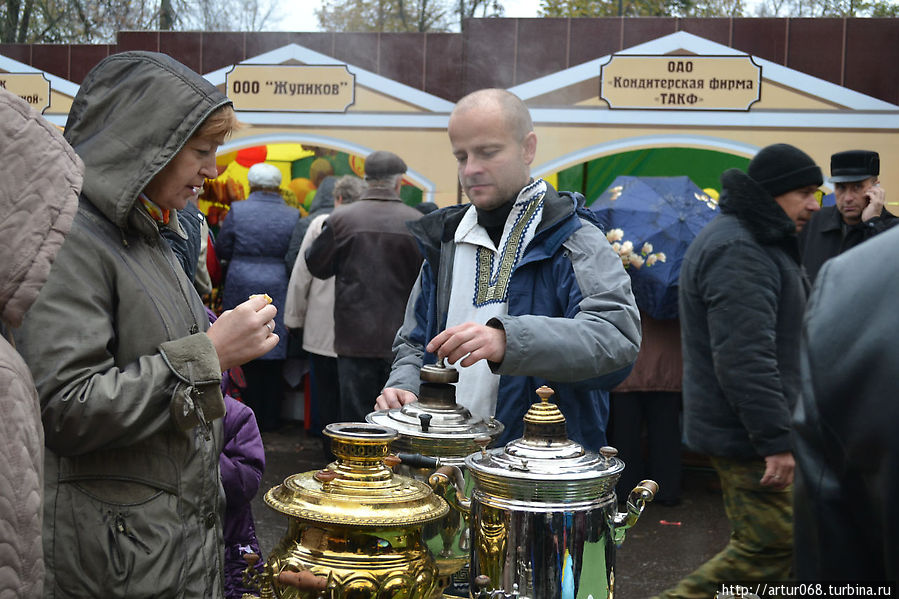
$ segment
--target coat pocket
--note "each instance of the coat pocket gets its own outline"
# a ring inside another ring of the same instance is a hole
[[[91,481],[60,483],[54,526],[53,554],[57,570],[54,575],[58,594],[63,597],[146,598],[177,597],[184,585],[185,535],[179,513],[179,498],[170,492],[137,483],[117,483],[136,487],[128,494],[142,499],[127,503],[117,503],[101,499]]]

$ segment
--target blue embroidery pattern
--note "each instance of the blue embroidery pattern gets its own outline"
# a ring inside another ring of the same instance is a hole
[[[501,303],[507,300],[508,286],[512,272],[519,259],[524,248],[522,244],[525,233],[533,220],[538,209],[542,205],[545,192],[537,194],[523,206],[518,214],[505,244],[501,249],[499,266],[494,277],[493,270],[495,253],[483,247],[477,247],[476,263],[476,281],[473,305],[478,308],[491,303]]]

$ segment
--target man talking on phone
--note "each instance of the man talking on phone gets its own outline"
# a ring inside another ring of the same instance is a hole
[[[831,157],[831,174],[830,181],[834,184],[836,205],[824,207],[813,216],[800,235],[800,250],[803,264],[811,281],[814,282],[818,272],[825,261],[857,245],[896,224],[899,219],[885,209],[885,192],[879,183],[879,156],[877,152],[864,150],[852,150],[835,153]]]

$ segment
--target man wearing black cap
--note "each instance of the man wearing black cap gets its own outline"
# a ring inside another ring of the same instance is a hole
[[[776,144],[760,150],[744,172],[733,168],[722,174],[721,214],[701,231],[686,253],[680,273],[679,303],[683,354],[684,437],[690,449],[708,455],[720,478],[726,511],[732,527],[731,540],[725,549],[660,596],[667,598],[715,597],[722,582],[775,581],[789,579],[792,554],[792,487],[794,460],[791,450],[791,414],[799,393],[799,339],[808,286],[800,267],[797,234],[819,208],[815,194],[824,179],[820,168],[803,151],[786,144]]]
[[[418,274],[422,260],[418,246],[406,227],[406,222],[420,219],[421,213],[403,203],[400,196],[403,175],[408,168],[400,157],[388,151],[375,151],[366,158],[364,165],[366,188],[359,200],[347,206],[339,206],[328,219],[321,233],[305,254],[306,265],[313,276],[323,279],[336,275],[334,309],[335,332],[334,349],[337,354],[337,365],[340,388],[340,420],[363,422],[388,378],[393,356],[392,341],[403,320],[406,301]]]
[[[836,206],[823,207],[811,220],[800,237],[800,248],[803,264],[812,283],[825,261],[857,245],[896,224],[899,220],[884,208],[885,192],[879,184],[879,156],[877,152],[862,150],[852,150],[832,154],[830,180],[835,186]]]

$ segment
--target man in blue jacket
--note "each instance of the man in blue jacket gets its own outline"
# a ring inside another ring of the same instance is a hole
[[[527,107],[515,95],[500,89],[485,89],[462,98],[451,113],[448,130],[460,181],[471,203],[440,209],[409,225],[426,260],[408,301],[405,320],[394,341],[395,358],[390,377],[375,405],[379,409],[393,408],[417,400],[421,364],[444,358],[460,370],[456,399],[477,417],[494,416],[506,426],[500,444],[522,436],[522,419],[541,385],[550,385],[567,420],[569,437],[594,450],[605,444],[609,390],[628,374],[640,346],[640,322],[627,273],[578,194],[559,193],[543,180],[530,177],[530,165],[536,154],[537,139]]]

